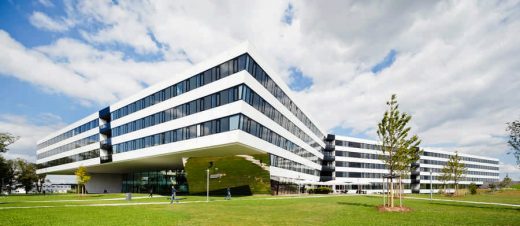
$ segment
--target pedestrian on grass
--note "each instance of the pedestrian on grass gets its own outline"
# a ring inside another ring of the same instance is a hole
[[[175,199],[176,194],[176,190],[174,186],[172,185],[171,189],[172,187],[171,193],[172,191],[171,196],[171,200],[170,204],[174,204],[173,203]]]
[[[150,188],[149,191],[149,197],[152,198],[153,196],[153,188]]]
[[[232,199],[231,198],[231,192],[229,187],[228,186],[225,199],[228,200]]]

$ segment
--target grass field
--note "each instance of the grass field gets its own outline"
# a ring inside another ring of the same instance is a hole
[[[520,190],[507,190],[501,191],[489,192],[489,190],[479,190],[477,195],[467,194],[463,196],[455,196],[455,197],[436,194],[432,194],[434,199],[443,199],[456,200],[467,201],[488,202],[502,203],[511,204],[516,204],[520,205]],[[428,194],[409,194],[406,196],[415,197],[429,198],[431,196]]]
[[[111,194],[107,195],[91,195],[80,197],[73,195],[33,196],[20,196],[0,197],[0,225],[518,225],[520,221],[520,208],[501,206],[445,202],[406,199],[405,204],[413,209],[410,213],[381,213],[377,211],[376,206],[381,204],[381,198],[373,196],[305,196],[297,197],[253,196],[234,198],[230,201],[224,201],[222,197],[211,197],[212,202],[206,203],[204,196],[190,196],[180,197],[181,201],[170,206],[166,197],[160,197],[148,198],[141,195],[134,195],[134,197],[144,197],[125,202],[123,194]],[[501,194],[497,196],[509,196],[516,200],[520,195],[520,191],[511,193]],[[98,206],[106,204],[124,204],[127,206]],[[29,207],[21,209],[9,209],[5,207]]]

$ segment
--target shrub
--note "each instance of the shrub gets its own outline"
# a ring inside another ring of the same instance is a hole
[[[490,191],[495,191],[497,187],[496,184],[492,183],[491,183],[487,186],[492,190]]]
[[[307,190],[309,194],[328,194],[332,192],[332,189],[328,187],[320,187],[316,188],[312,188]]]
[[[476,184],[475,183],[471,183],[468,188],[471,194],[473,195],[477,194],[477,188],[478,188]]]

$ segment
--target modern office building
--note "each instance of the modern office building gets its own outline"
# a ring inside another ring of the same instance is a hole
[[[381,192],[383,189],[383,176],[389,174],[382,159],[384,155],[378,142],[363,139],[341,136],[335,136],[335,172],[336,180],[346,182],[351,185],[341,186],[337,186],[339,190],[344,187],[350,190],[355,190],[359,189],[374,192]],[[429,193],[431,188],[435,193],[440,189],[445,189],[445,184],[450,191],[453,187],[453,181],[444,181],[440,180],[441,170],[448,161],[450,157],[456,154],[455,152],[449,152],[438,150],[431,148],[421,148],[423,151],[419,161],[411,166],[411,173],[403,179],[405,193]],[[458,153],[461,159],[461,163],[465,164],[466,170],[462,178],[458,183],[460,188],[467,187],[470,183],[474,183],[479,186],[485,183],[491,183],[499,181],[499,163],[498,159],[466,154],[462,153]]]
[[[333,181],[348,184],[349,189],[361,187],[371,191],[381,189],[381,176],[387,172],[377,156],[381,155],[377,142],[328,134],[318,126],[309,114],[303,110],[287,86],[249,45],[243,44],[218,56],[196,65],[183,73],[173,74],[172,79],[147,88],[132,96],[117,102],[66,127],[49,135],[38,142],[37,157],[38,173],[57,174],[72,174],[80,166],[85,166],[93,178],[87,185],[87,190],[92,193],[109,192],[147,192],[166,193],[173,183],[182,191],[194,194],[205,192],[206,175],[209,175],[212,192],[218,192],[230,187],[240,194],[269,193],[273,194],[296,192],[296,185]],[[431,150],[425,153],[412,176],[406,183],[417,191],[428,188],[423,183],[429,176],[429,168],[434,169],[434,178],[450,153]],[[471,167],[464,183],[471,181],[481,184],[487,180],[498,181],[498,160],[461,154]]]

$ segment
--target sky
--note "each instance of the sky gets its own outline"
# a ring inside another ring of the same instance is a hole
[[[36,142],[47,134],[156,83],[174,76],[190,66],[246,41],[250,42],[294,92],[298,103],[327,132],[369,139],[377,139],[376,126],[385,109],[385,103],[393,93],[397,95],[401,110],[412,115],[412,131],[422,139],[422,146],[500,158],[502,177],[507,174],[515,180],[520,180],[520,172],[507,144],[506,123],[520,118],[520,1],[234,1],[52,1],[48,0],[22,1],[0,0],[0,130],[21,137],[5,155],[9,158],[23,158],[35,162]]]

